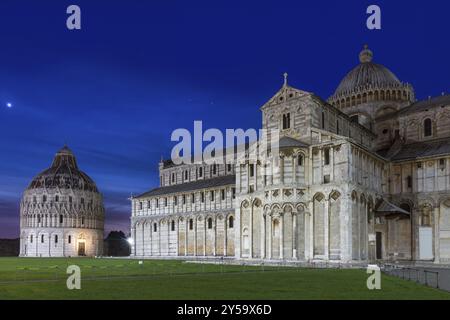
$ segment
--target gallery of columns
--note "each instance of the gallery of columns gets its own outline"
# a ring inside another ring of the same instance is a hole
[[[240,234],[235,236],[241,240],[236,249],[236,256],[241,258],[283,260],[297,260],[301,261],[312,260],[343,261],[375,259],[375,241],[369,241],[368,233],[373,233],[374,226],[373,201],[371,197],[367,199],[364,194],[359,194],[355,191],[346,196],[339,190],[332,190],[327,193],[318,192],[313,196],[311,201],[301,202],[274,202],[264,205],[259,198],[242,200],[236,216]],[[307,196],[300,190],[287,190],[271,190],[271,197],[288,198],[296,193],[304,198]]]

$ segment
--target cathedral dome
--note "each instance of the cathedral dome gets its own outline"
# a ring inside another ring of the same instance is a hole
[[[376,87],[380,88],[391,87],[399,87],[402,85],[399,79],[388,69],[381,64],[377,64],[372,62],[373,55],[372,51],[365,46],[364,50],[360,54],[360,64],[348,73],[341,82],[336,90],[335,95],[339,95],[353,92],[369,87]]]
[[[87,191],[98,192],[96,185],[92,179],[78,168],[75,156],[67,146],[65,146],[57,152],[50,167],[39,174],[34,178],[28,187],[27,190],[42,188],[50,189],[54,188],[78,190],[83,190]]]
[[[359,55],[359,59],[360,63],[345,76],[342,80],[332,96],[327,100],[332,104],[339,108],[349,107],[369,102],[392,101],[400,101],[409,102],[414,101],[414,94],[413,89],[410,85],[401,82],[394,73],[384,66],[373,62],[373,53],[366,45]]]

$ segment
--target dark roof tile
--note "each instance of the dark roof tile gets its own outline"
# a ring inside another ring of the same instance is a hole
[[[223,186],[235,184],[235,175],[229,175],[208,179],[202,180],[198,180],[193,182],[185,183],[169,186],[156,188],[135,197],[138,199],[152,196],[156,196],[172,194],[191,191]]]

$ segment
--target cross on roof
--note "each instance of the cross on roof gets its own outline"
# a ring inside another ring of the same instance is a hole
[[[284,78],[284,86],[286,86],[288,82],[288,73],[286,72],[283,74]]]

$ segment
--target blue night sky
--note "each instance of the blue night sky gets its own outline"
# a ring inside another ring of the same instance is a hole
[[[282,72],[288,72],[290,85],[328,98],[345,74],[358,63],[358,54],[366,42],[374,52],[374,61],[386,65],[403,81],[412,83],[419,99],[449,91],[450,71],[450,54],[449,27],[450,5],[448,1],[307,1],[155,0],[149,1],[51,0],[1,0],[0,9],[0,238],[16,237],[19,233],[19,203],[22,192],[35,175],[49,166],[55,153],[66,142],[76,155],[80,168],[93,178],[104,195],[106,211],[106,230],[121,229],[127,232],[130,212],[128,197],[158,185],[158,163],[162,155],[168,158],[173,144],[170,140],[171,132],[177,128],[193,129],[193,120],[202,120],[204,128],[259,128],[261,121],[259,108],[282,86]],[[369,4],[379,4],[382,10],[382,31],[370,31],[365,27],[366,9]],[[82,12],[82,31],[69,31],[66,27],[66,7],[71,4],[80,5]]]

